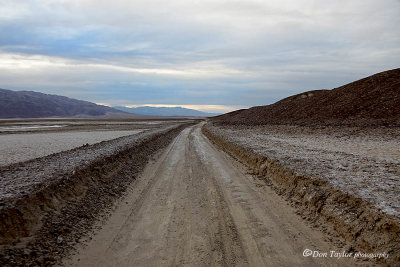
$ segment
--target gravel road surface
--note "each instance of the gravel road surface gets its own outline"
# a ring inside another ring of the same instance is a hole
[[[67,266],[318,266],[345,266],[352,263],[348,259],[320,258],[304,257],[302,252],[306,249],[324,251],[335,250],[334,246],[327,241],[322,233],[307,226],[287,203],[276,195],[271,189],[249,175],[243,166],[216,148],[201,132],[200,124],[182,131],[172,144],[155,160],[148,165],[142,174],[132,185],[127,196],[120,201],[111,217],[84,247],[78,247],[77,253],[64,261]]]

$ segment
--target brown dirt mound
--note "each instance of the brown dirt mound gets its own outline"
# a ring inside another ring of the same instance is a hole
[[[222,124],[243,125],[284,124],[315,125],[321,124],[340,125],[400,125],[400,68],[379,73],[374,75],[331,90],[316,90],[303,93],[289,97],[270,105],[253,107],[249,109],[231,112],[214,118]]]

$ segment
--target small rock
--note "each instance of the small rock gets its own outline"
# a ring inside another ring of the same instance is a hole
[[[63,241],[63,239],[60,235],[57,239],[57,244],[61,244]]]

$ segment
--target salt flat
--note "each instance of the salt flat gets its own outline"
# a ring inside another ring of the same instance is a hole
[[[346,192],[360,197],[371,202],[385,213],[400,216],[399,182],[400,172],[399,166],[400,162],[400,135],[398,129],[382,128],[373,129],[363,128],[333,128],[315,129],[291,126],[276,126],[242,127],[227,126],[223,127],[208,127],[215,134],[257,153],[278,161],[304,175],[326,180],[336,187]]]
[[[100,131],[79,131],[39,133],[31,133],[9,134],[0,135],[0,166],[3,166],[32,159],[75,148],[87,144],[93,144],[125,136],[136,134],[142,132],[144,129],[136,129],[138,130]]]

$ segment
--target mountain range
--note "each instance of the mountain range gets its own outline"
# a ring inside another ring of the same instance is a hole
[[[143,118],[164,116],[171,117],[209,117],[221,114],[207,113],[196,110],[179,107],[139,107],[135,108],[117,107],[114,108],[80,100],[70,98],[63,96],[47,94],[31,91],[16,91],[0,89],[0,118],[37,118],[60,117],[66,118],[73,117],[93,117],[116,118]]]
[[[148,106],[132,108],[122,107],[108,107],[85,101],[73,99],[63,96],[53,95],[30,91],[15,91],[0,89],[0,118],[35,118],[58,117],[69,117],[142,118],[146,116],[191,117],[212,117],[216,121],[223,124],[250,125],[281,124],[326,124],[383,125],[400,125],[400,69],[395,69],[376,74],[331,90],[318,90],[310,91],[288,97],[270,105],[253,107],[248,109],[234,111],[223,115],[203,112],[196,110],[179,107],[152,107]]]
[[[125,107],[119,106],[117,106],[113,108],[123,111],[135,114],[151,116],[158,116],[181,117],[210,117],[219,115],[221,114],[213,113],[209,113],[187,108],[177,107],[158,107],[144,106],[132,108]]]
[[[34,118],[57,117],[127,117],[132,117],[132,114],[128,114],[122,111],[109,107],[85,101],[73,99],[63,96],[53,95],[30,91],[16,91],[0,89],[0,118]]]

